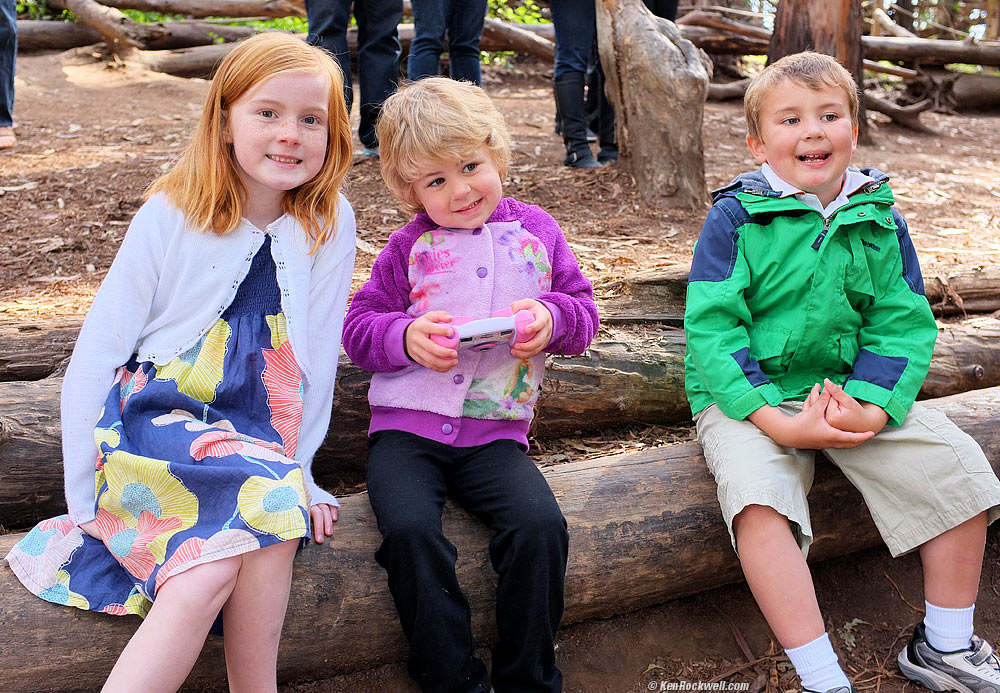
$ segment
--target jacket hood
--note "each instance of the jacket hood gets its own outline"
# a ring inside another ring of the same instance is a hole
[[[739,175],[726,185],[711,192],[713,203],[722,197],[729,196],[733,197],[740,192],[745,192],[768,197],[778,197],[779,193],[773,190],[761,170],[757,170]],[[872,178],[878,186],[888,181],[890,177],[875,167],[860,169],[853,169]]]

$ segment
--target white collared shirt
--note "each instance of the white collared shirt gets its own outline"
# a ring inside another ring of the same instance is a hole
[[[805,192],[784,180],[765,162],[760,169],[773,190],[780,193],[781,197],[794,196],[800,201],[819,212],[825,218],[829,218],[835,211],[848,202],[848,197],[859,189],[874,181],[874,179],[854,168],[850,167],[845,172],[844,183],[838,196],[824,207],[818,197],[812,193]]]

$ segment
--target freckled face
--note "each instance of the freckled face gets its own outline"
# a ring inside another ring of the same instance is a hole
[[[292,72],[275,75],[260,82],[238,99],[225,113],[224,137],[232,146],[240,177],[248,192],[249,218],[254,221],[255,209],[267,216],[279,210],[267,223],[280,216],[280,204],[283,194],[307,182],[317,175],[325,161],[328,137],[329,80],[325,75],[302,72]]]
[[[500,175],[486,145],[481,145],[469,158],[429,162],[420,168],[417,178],[412,185],[416,197],[432,220],[441,227],[475,230],[488,220],[496,208],[502,196],[502,185]]]
[[[841,87],[825,86],[820,89],[813,89],[786,79],[773,87],[764,99],[760,119],[759,138],[747,135],[747,143],[756,160],[761,163],[767,162],[782,179],[806,192],[816,194],[824,205],[833,201],[841,191],[845,171],[856,148],[858,129],[852,122],[848,98]]]

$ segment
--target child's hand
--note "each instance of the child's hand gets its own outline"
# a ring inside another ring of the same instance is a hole
[[[103,541],[98,530],[96,519],[80,524],[79,526],[81,530],[93,538]]]
[[[830,398],[825,410],[825,419],[831,425],[843,431],[877,433],[887,424],[888,416],[882,408],[869,402],[860,402],[847,394],[841,386],[837,385],[828,379],[824,379],[824,392],[830,392]]]
[[[776,407],[764,406],[750,414],[749,419],[777,443],[787,447],[802,449],[846,448],[856,447],[873,436],[872,432],[852,432],[839,429],[826,422],[825,411],[831,399],[830,391],[822,391],[817,382],[803,404],[802,410],[794,416],[789,416]]]
[[[542,351],[548,344],[551,339],[553,326],[553,318],[547,307],[542,303],[534,299],[522,299],[512,303],[510,307],[515,315],[520,310],[528,310],[534,317],[534,321],[525,328],[526,333],[530,336],[530,340],[514,344],[510,351],[512,357],[519,359],[528,359]]]
[[[406,329],[404,338],[407,354],[417,363],[432,370],[443,373],[458,365],[457,350],[440,345],[429,338],[431,334],[450,336],[453,332],[453,328],[446,323],[451,322],[451,316],[445,311],[438,310],[426,313],[413,321]]]
[[[316,543],[322,544],[326,537],[332,536],[333,532],[333,523],[337,521],[338,517],[338,507],[323,503],[319,503],[311,506],[309,510],[313,528],[313,537]]]

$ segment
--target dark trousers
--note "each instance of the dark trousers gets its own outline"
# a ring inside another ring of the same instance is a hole
[[[488,0],[411,0],[414,23],[414,38],[411,44],[407,64],[408,78],[413,81],[429,76],[438,76],[440,72],[440,62],[446,35],[450,75],[453,79],[469,81],[477,85],[481,84],[480,51],[479,47]]]
[[[17,13],[15,0],[0,0],[0,127],[13,125],[12,117],[14,98],[14,81],[17,46],[16,19]]]
[[[562,690],[562,675],[555,665],[553,641],[563,610],[563,593],[568,544],[566,522],[542,474],[514,441],[502,440],[478,447],[457,448],[398,431],[382,431],[371,436],[367,474],[368,494],[384,540],[374,556],[388,574],[388,582],[410,650],[408,669],[423,691],[446,693],[488,691],[490,686],[484,665],[476,656],[468,603],[455,576],[456,547],[443,535],[441,517],[446,498],[452,497],[494,532],[488,551],[498,578],[496,597],[497,643],[492,652],[492,683],[497,693]]]
[[[358,78],[360,90],[359,117],[359,138],[365,147],[376,148],[378,144],[374,128],[382,103],[395,91],[399,77],[400,45],[397,34],[397,26],[401,19],[403,10],[402,0],[354,0],[353,8],[358,27]],[[335,56],[344,74],[345,99],[349,112],[353,101],[353,93],[350,56],[346,36],[351,14],[352,0],[306,0],[310,44],[321,46]]]

